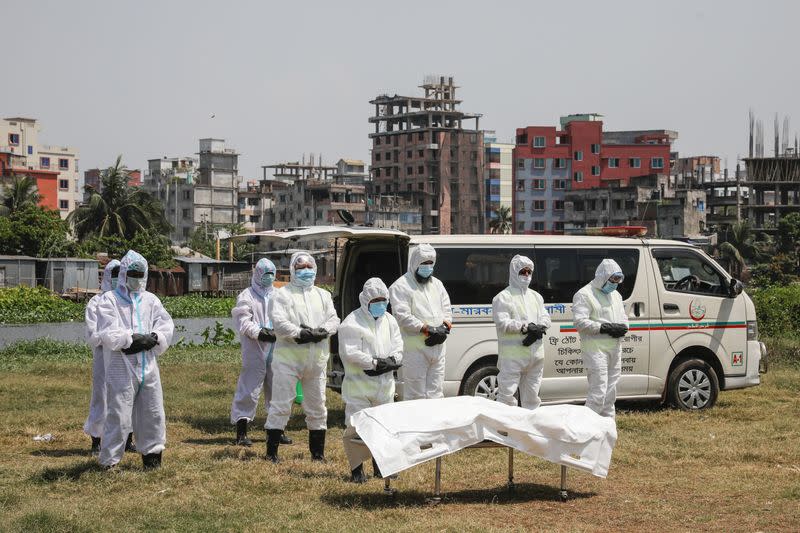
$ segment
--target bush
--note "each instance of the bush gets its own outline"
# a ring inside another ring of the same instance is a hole
[[[85,303],[77,303],[65,300],[43,287],[32,287],[21,286],[14,288],[0,288],[0,324],[17,324],[51,322],[60,322],[84,320]]]
[[[230,317],[232,308],[235,304],[235,298],[231,297],[223,298],[207,298],[200,296],[191,295],[189,296],[163,297],[162,301],[166,309],[174,319],[179,318],[222,317]]]
[[[760,333],[764,336],[777,338],[784,337],[800,337],[800,285],[793,284],[786,286],[777,286],[755,291],[750,295],[755,303]]]

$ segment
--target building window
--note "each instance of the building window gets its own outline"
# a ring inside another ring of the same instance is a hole
[[[576,201],[573,203],[573,207],[574,211],[579,212],[583,212],[584,210],[584,202],[579,200],[580,201]]]
[[[406,174],[410,176],[411,175],[413,175],[413,167],[409,166],[408,166],[406,170]]]
[[[258,223],[260,219],[260,216],[258,215],[250,215],[249,217],[249,221],[253,223]]]
[[[664,167],[664,159],[660,157],[655,157],[651,158],[651,167],[654,169],[663,169]]]
[[[188,219],[190,216],[190,209],[186,208],[184,209],[182,209],[182,216],[184,219]]]
[[[420,149],[419,151],[418,149],[418,157],[424,157],[424,150]]]
[[[564,158],[555,158],[554,160],[554,164],[555,168],[560,169],[566,168],[566,159]]]
[[[562,179],[557,179],[553,180],[553,188],[556,190],[562,190],[566,189],[566,180]]]
[[[545,167],[545,159],[543,158],[534,158],[533,161],[533,168],[538,169],[544,169]]]
[[[381,175],[381,171],[380,169],[376,169],[375,172],[375,177],[380,177]]]
[[[589,210],[592,211],[596,210],[597,207],[596,200],[593,199],[588,201]]]
[[[564,222],[560,221],[555,221],[553,224],[553,230],[556,231],[563,231],[564,229]]]
[[[583,182],[583,172],[581,171],[577,171],[575,172],[574,173],[574,180],[577,182]]]
[[[536,148],[544,148],[545,146],[545,137],[543,136],[535,136],[533,142],[533,147]]]
[[[517,168],[520,169],[524,169],[525,165],[524,163],[524,159],[521,158],[517,160]]]
[[[583,152],[581,151],[575,151],[574,154],[574,159],[577,161],[582,161],[583,159]]]
[[[521,200],[520,199],[517,203],[516,208],[518,213],[524,212],[525,208],[525,202]]]
[[[59,189],[63,190],[67,190],[69,187],[69,180],[67,179],[60,179],[59,182]]]
[[[609,158],[608,160],[608,164],[609,168],[618,168],[619,166],[619,158]]]
[[[188,227],[183,227],[182,230],[183,237],[186,238],[188,237],[190,232],[190,228]]]
[[[50,166],[50,158],[48,157],[40,157],[40,167],[43,168],[49,168]]]
[[[640,168],[641,166],[641,159],[639,158],[630,158],[629,161],[629,166],[632,168]]]
[[[629,210],[634,209],[635,209],[635,201],[633,200],[626,200],[625,203],[625,209]]]
[[[69,159],[59,158],[59,169],[62,170],[68,170],[69,168]]]
[[[412,190],[412,185],[413,184],[409,183],[407,185],[407,192],[411,192]]]
[[[423,141],[424,139],[424,132],[418,132],[418,140]]]
[[[27,153],[28,155],[32,155],[33,153],[33,147],[32,145],[28,145],[27,148]]]
[[[673,219],[673,223],[675,226],[679,226],[680,224],[680,218],[678,217],[674,217]]]
[[[378,152],[375,154],[375,158],[376,162],[379,161],[381,161],[381,154],[382,153]]]
[[[451,164],[450,167],[450,172],[452,177],[454,177],[458,176],[458,166],[455,164]]]
[[[424,167],[425,166],[422,165],[418,166],[417,173],[421,175],[422,174],[424,173]]]
[[[543,221],[536,221],[533,223],[533,227],[534,231],[540,232],[544,232],[545,230],[545,222]]]
[[[524,232],[524,222],[520,221],[521,222],[517,222],[517,227],[516,225],[517,231],[518,232]]]
[[[543,179],[537,179],[533,181],[533,188],[536,190],[545,190],[546,188],[546,181]]]
[[[554,200],[553,203],[553,209],[556,211],[563,211],[564,209],[564,201],[562,200]]]
[[[418,184],[418,188],[420,191],[424,191],[425,187],[425,183],[423,182],[419,182]]]
[[[183,199],[186,200],[190,200],[191,198],[191,191],[189,190],[185,190],[187,191],[183,191]]]
[[[544,211],[546,206],[546,202],[543,200],[534,200],[533,203],[533,210],[536,211]]]
[[[525,184],[524,180],[517,180],[517,184],[516,189],[517,191],[522,192],[525,190]]]
[[[618,210],[622,209],[622,200],[618,199],[614,199],[616,200],[613,200],[613,209]]]
[[[594,154],[599,154],[600,152],[600,145],[598,144],[591,144],[591,153]]]
[[[591,168],[591,172],[592,176],[600,176],[600,167],[596,165],[593,165]]]
[[[13,146],[18,146],[19,144],[19,134],[13,133],[9,133],[8,136],[9,144]]]
[[[59,208],[62,210],[68,210],[69,208],[69,201],[67,200],[59,200]]]
[[[375,145],[377,146],[381,144],[381,139],[380,137],[376,137],[375,140]]]

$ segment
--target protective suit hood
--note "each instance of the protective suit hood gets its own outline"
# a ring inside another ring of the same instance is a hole
[[[609,259],[604,259],[597,268],[595,274],[595,278],[591,281],[591,285],[598,290],[602,288],[612,275],[617,274],[622,274],[622,270],[616,261]]]
[[[261,258],[256,264],[251,277],[251,288],[260,296],[264,297],[272,292],[273,286],[265,287],[261,285],[261,278],[265,273],[270,272],[276,275],[276,268],[273,262],[266,258]]]
[[[411,250],[408,262],[408,272],[414,274],[422,263],[429,260],[436,262],[436,250],[429,244],[425,243],[419,245]]]
[[[298,287],[303,287],[303,285],[297,280],[295,270],[295,264],[302,258],[304,259],[312,265],[312,268],[315,274],[317,273],[317,266],[315,261],[313,257],[308,252],[302,251],[293,253],[291,257],[290,262],[290,283]]]
[[[385,298],[388,303],[390,297],[388,289],[384,283],[380,278],[374,277],[366,281],[362,290],[359,295],[359,300],[363,311],[369,315],[369,302],[376,298]]]
[[[133,250],[129,250],[121,260],[117,286],[116,290],[119,295],[128,300],[130,300],[129,290],[126,285],[127,279],[127,272],[133,265],[137,266],[136,270],[144,269],[143,287],[147,286],[148,273],[149,269],[147,260],[140,254]],[[145,292],[145,288],[140,292]]]
[[[533,261],[528,257],[520,255],[515,255],[512,259],[509,266],[509,286],[513,287],[522,291],[524,291],[530,286],[519,279],[519,271],[528,266],[533,272],[534,266]]]
[[[101,286],[101,291],[106,292],[112,290],[112,273],[113,269],[120,266],[120,260],[113,259],[106,264],[102,277]]]

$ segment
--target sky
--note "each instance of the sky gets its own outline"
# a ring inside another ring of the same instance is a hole
[[[764,121],[767,154],[771,155],[773,114],[792,117],[791,138],[800,128],[800,66],[794,53],[796,20],[800,19],[800,2],[790,1],[530,1],[370,1],[300,2],[171,0],[89,1],[0,0],[0,42],[5,58],[0,85],[0,111],[3,117],[28,116],[41,121],[41,143],[74,146],[80,151],[81,170],[112,165],[119,153],[129,168],[146,168],[148,159],[196,153],[201,137],[223,138],[240,153],[239,172],[246,180],[260,178],[262,165],[321,154],[326,165],[343,157],[369,160],[371,99],[380,93],[414,95],[426,74],[452,75],[459,86],[463,111],[482,113],[481,128],[496,130],[499,140],[512,142],[517,126],[556,125],[563,114],[595,112],[604,115],[605,129],[671,129],[680,134],[674,148],[683,155],[718,154],[731,169],[747,150],[748,109]]]

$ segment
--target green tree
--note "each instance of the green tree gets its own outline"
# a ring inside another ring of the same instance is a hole
[[[779,252],[796,256],[800,256],[800,213],[795,212],[781,218],[778,224],[777,229],[776,242]]]
[[[71,255],[75,254],[75,243],[68,238],[69,227],[56,211],[50,210],[34,205],[27,204],[12,212],[8,216],[0,217],[0,254],[18,255],[18,254],[36,257],[54,257]]]
[[[510,207],[501,205],[496,212],[496,217],[492,218],[489,224],[490,232],[494,234],[507,234],[511,233],[513,223],[511,209]]]
[[[234,235],[240,235],[247,232],[243,224],[237,223],[231,224],[213,225],[209,224],[203,225],[195,229],[191,234],[186,245],[193,250],[211,257],[215,257],[216,253],[216,233]],[[242,241],[234,241],[234,260],[245,260],[249,259],[249,255],[254,251],[255,247]],[[228,259],[228,243],[224,239],[221,243],[221,248],[220,259]]]
[[[41,198],[38,189],[35,179],[30,176],[24,175],[22,176],[14,175],[10,183],[4,186],[1,194],[2,198],[2,205],[0,205],[0,215],[7,216],[12,213],[28,206],[37,206]]]
[[[122,163],[119,155],[115,164],[104,171],[102,177],[103,190],[99,193],[95,191],[91,192],[88,201],[74,210],[68,217],[76,237],[81,240],[93,235],[101,237],[110,236],[121,236],[128,240],[133,239],[138,232],[153,229],[163,234],[168,233],[170,228],[165,216],[163,207],[160,202],[145,191],[138,187],[130,187],[128,181],[129,177],[127,168]]]

